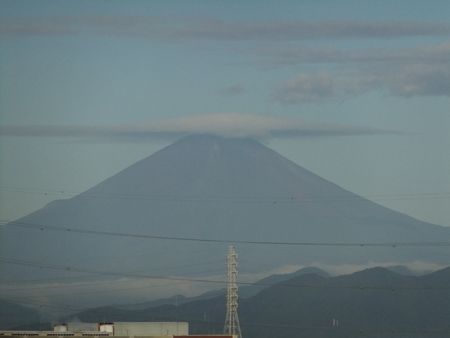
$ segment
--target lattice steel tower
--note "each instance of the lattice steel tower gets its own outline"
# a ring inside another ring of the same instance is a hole
[[[238,272],[237,268],[238,264],[237,260],[238,256],[235,250],[234,246],[230,246],[228,251],[227,260],[227,293],[226,316],[224,329],[224,333],[231,335],[235,335],[239,338],[242,338],[238,315],[238,293],[237,278]]]

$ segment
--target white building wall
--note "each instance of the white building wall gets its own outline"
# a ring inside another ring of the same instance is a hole
[[[187,322],[114,322],[114,336],[153,336],[176,335],[189,335],[189,326]]]

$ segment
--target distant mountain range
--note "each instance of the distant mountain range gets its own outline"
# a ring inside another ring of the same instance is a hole
[[[310,274],[314,274],[323,277],[331,277],[328,273],[318,268],[312,267],[306,267],[291,273],[271,275],[256,282],[252,285],[245,285],[240,287],[239,294],[241,299],[251,297],[263,290],[273,285],[277,284],[295,277]],[[135,304],[128,304],[112,306],[119,309],[132,310],[148,309],[148,308],[166,305],[179,305],[194,301],[208,299],[221,296],[225,296],[227,290],[223,289],[219,289],[206,292],[198,296],[192,297],[188,297],[181,295],[176,295],[171,297]],[[419,276],[427,274],[432,272],[424,273],[412,270],[405,266],[401,266],[387,266],[385,269],[404,276]]]
[[[315,274],[304,274],[279,282],[240,302],[239,314],[244,337],[250,338],[327,337],[357,338],[366,336],[384,338],[413,337],[450,337],[450,267],[424,276],[407,276],[398,274],[383,268],[372,268],[352,274],[334,277],[328,277]],[[191,333],[221,332],[225,315],[225,297],[223,295],[207,299],[195,300],[178,305],[165,305],[138,310],[127,310],[110,307],[97,308],[78,313],[76,317],[86,322],[107,321],[176,320],[190,321]]]

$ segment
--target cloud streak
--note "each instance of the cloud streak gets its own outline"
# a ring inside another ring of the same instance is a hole
[[[450,97],[450,67],[446,64],[419,64],[389,65],[385,64],[379,67],[363,68],[346,71],[329,71],[301,73],[281,83],[273,90],[272,97],[275,101],[285,104],[297,104],[307,102],[315,102],[338,98],[343,98],[361,95],[373,91],[380,91],[388,95],[407,98],[414,97],[439,96]]]
[[[381,91],[391,95],[405,98],[419,96],[450,96],[450,42],[427,46],[418,46],[411,48],[383,48],[349,49],[302,47],[290,47],[289,41],[304,41],[326,39],[377,39],[419,37],[443,37],[448,40],[450,33],[450,24],[446,22],[390,21],[379,22],[359,21],[322,21],[318,22],[298,21],[226,21],[208,17],[110,16],[90,16],[82,15],[59,17],[14,17],[4,18],[0,23],[0,37],[61,36],[92,35],[110,37],[134,37],[158,41],[265,42],[270,46],[264,50],[252,50],[264,64],[269,64],[273,66],[325,65],[320,72],[301,72],[275,87],[271,95],[275,101],[285,104],[294,104],[361,95],[370,91]],[[230,97],[243,94],[247,89],[238,84],[233,84],[217,91],[219,95]],[[338,71],[326,71],[326,64],[344,66]],[[345,73],[341,72],[343,68],[352,68]],[[75,133],[75,129],[68,132]]]
[[[406,98],[420,96],[443,96],[450,97],[450,42],[410,48],[373,48],[369,49],[305,48],[290,48],[283,50],[268,50],[259,52],[265,63],[278,66],[308,66],[322,64],[321,70],[311,71],[312,67],[302,72],[297,73],[274,88],[272,95],[274,100],[284,104],[297,104],[305,102],[316,102],[336,98],[342,98],[360,95],[372,91],[380,91],[388,95]]]
[[[238,96],[244,93],[245,93],[245,89],[242,85],[238,84],[233,84],[223,88],[219,91],[220,96],[221,95],[227,97]]]
[[[287,65],[318,64],[327,64],[325,63],[339,64],[396,63],[394,64],[413,63],[441,63],[450,64],[450,42],[444,43],[418,46],[407,48],[379,48],[351,49],[299,47],[293,48],[259,49],[252,51],[259,56],[262,56],[265,63],[282,66]]]
[[[317,22],[295,21],[226,21],[210,18],[139,16],[68,16],[64,17],[26,17],[4,18],[0,24],[0,36],[48,36],[61,35],[92,34],[112,36],[132,36],[152,39],[175,40],[208,40],[231,41],[292,41],[314,39],[331,39],[382,38],[424,36],[441,36],[450,34],[450,25],[446,23],[407,21],[366,22],[362,21],[325,21]]]
[[[194,134],[212,134],[227,137],[248,137],[260,139],[316,137],[346,136],[355,135],[371,135],[393,133],[393,132],[374,128],[317,123],[307,123],[298,119],[234,113],[220,113],[216,114],[197,115],[161,121],[155,123],[125,126],[69,126],[19,125],[0,126],[0,136],[9,137],[39,137],[46,138],[50,137],[95,140],[129,141],[142,142],[154,140],[172,140]]]

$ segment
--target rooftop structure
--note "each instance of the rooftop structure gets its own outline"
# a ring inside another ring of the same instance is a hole
[[[73,336],[89,336],[93,337],[108,336],[133,337],[133,336],[154,337],[160,337],[185,336],[189,335],[189,324],[186,322],[122,322],[100,323],[69,322],[69,323],[55,325],[53,331],[0,331],[0,335],[5,336],[56,336],[60,337]]]

